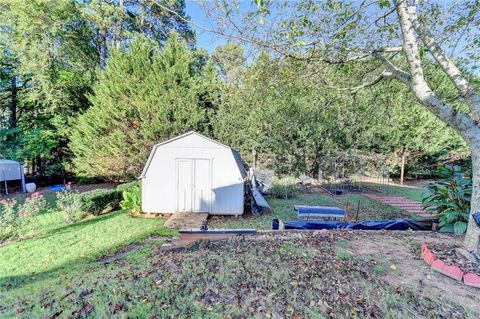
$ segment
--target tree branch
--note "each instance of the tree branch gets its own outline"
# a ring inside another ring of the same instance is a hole
[[[362,89],[373,86],[377,84],[383,80],[390,79],[394,78],[394,76],[391,72],[384,70],[384,71],[371,81],[363,83],[357,86],[353,87],[337,87],[329,85],[327,85],[327,88],[334,89],[340,91],[348,91],[353,94],[357,92]]]
[[[396,66],[389,60],[382,55],[378,53],[377,52],[376,56],[383,64],[392,74],[392,75],[405,84],[409,86],[411,85],[411,75],[407,72],[401,69]]]
[[[454,108],[445,104],[442,100],[437,97],[431,89],[425,79],[421,60],[418,47],[418,41],[413,28],[411,15],[415,15],[415,12],[410,10],[406,0],[395,0],[395,3],[403,37],[403,50],[406,56],[411,73],[411,79],[410,86],[414,94],[419,102],[430,110],[438,118],[457,130],[469,144],[480,142],[480,128],[477,127],[475,121],[465,113],[460,112]]]
[[[470,108],[475,121],[480,123],[480,96],[471,83],[463,76],[461,72],[449,57],[445,53],[434,38],[430,31],[425,28],[418,19],[415,6],[411,6],[411,19],[414,29],[416,30],[422,41],[428,49],[436,61],[455,86]]]
[[[314,49],[309,52],[313,53],[309,55],[304,54],[300,55],[293,53],[281,46],[276,45],[270,41],[264,41],[250,36],[246,36],[242,30],[228,17],[227,18],[238,34],[232,34],[222,31],[204,27],[197,24],[187,19],[175,11],[165,6],[158,2],[156,2],[157,6],[169,13],[178,16],[179,19],[186,23],[190,24],[196,28],[205,32],[212,33],[225,37],[225,38],[252,44],[258,47],[267,48],[285,57],[303,61],[317,61],[326,63],[332,65],[365,60],[372,57],[374,54],[382,52],[385,53],[393,53],[402,51],[402,47],[389,47],[381,48],[370,51],[358,51],[356,55],[351,56],[344,58],[333,59],[319,56],[314,54]],[[317,42],[312,42],[305,45],[306,46],[313,45]]]

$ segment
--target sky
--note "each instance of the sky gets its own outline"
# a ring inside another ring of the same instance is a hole
[[[203,8],[199,7],[196,1],[186,0],[186,12],[191,19],[192,23],[192,27],[196,33],[196,44],[197,48],[202,48],[211,53],[219,46],[221,46],[230,40],[215,33],[207,32],[198,28],[200,26],[209,29],[213,28]],[[251,9],[254,4],[253,0],[239,0],[240,6]],[[465,39],[460,39],[457,49],[454,55],[463,56],[465,52],[461,52]],[[451,0],[431,0],[435,3],[443,4],[446,6]],[[475,74],[480,74],[480,68],[476,69],[472,69],[469,71]]]
[[[213,33],[206,32],[197,28],[195,25],[203,26],[209,28],[210,24],[202,8],[200,8],[192,1],[186,0],[186,12],[190,17],[194,25],[192,26],[195,30],[196,33],[197,47],[205,49],[211,53],[215,50],[215,48],[224,44],[227,43],[227,39]]]

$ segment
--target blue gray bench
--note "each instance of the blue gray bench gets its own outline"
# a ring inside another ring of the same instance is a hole
[[[299,205],[294,205],[294,209],[297,213],[298,218],[311,218],[334,219],[340,219],[345,218],[346,214],[345,209],[334,207],[315,206]]]

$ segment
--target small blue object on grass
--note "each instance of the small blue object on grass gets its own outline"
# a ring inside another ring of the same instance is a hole
[[[474,214],[473,215],[474,220],[479,228],[480,226],[480,211],[479,211]]]
[[[69,187],[63,184],[57,184],[59,185],[55,185],[48,187],[48,190],[56,192],[69,189]]]

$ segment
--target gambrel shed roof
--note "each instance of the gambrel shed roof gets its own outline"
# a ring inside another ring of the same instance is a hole
[[[217,145],[220,147],[225,148],[231,151],[237,167],[242,178],[246,178],[247,172],[240,155],[238,151],[228,146],[221,143],[201,134],[194,131],[190,131],[186,133],[173,138],[163,142],[157,144],[153,147],[142,173],[139,178],[144,178],[146,175],[158,148],[179,140],[184,139],[190,136],[194,135]]]

